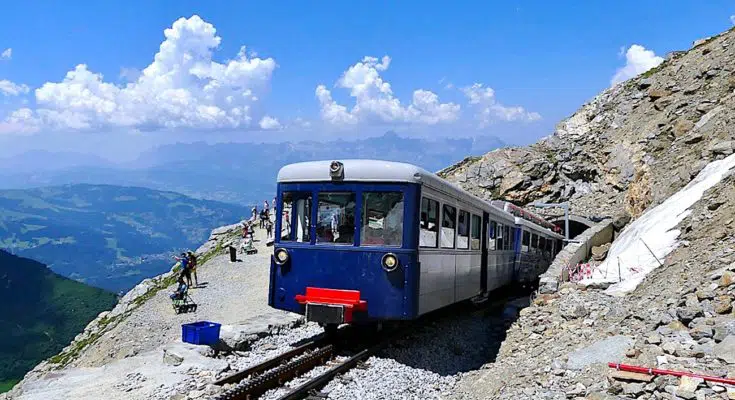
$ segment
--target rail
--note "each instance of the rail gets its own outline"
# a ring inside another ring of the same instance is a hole
[[[218,385],[236,384],[225,392],[213,398],[213,400],[250,400],[255,399],[272,389],[283,386],[286,382],[334,359],[338,352],[349,349],[352,354],[347,360],[341,362],[285,394],[278,400],[289,400],[302,399],[308,396],[310,392],[325,385],[337,375],[345,372],[354,367],[361,361],[376,353],[406,329],[399,329],[388,332],[380,337],[364,337],[356,332],[346,333],[352,329],[344,329],[337,335],[320,335],[306,343],[256,365],[222,378],[214,383]]]
[[[247,377],[274,368],[283,363],[308,351],[318,348],[327,342],[328,339],[324,333],[315,337],[311,340],[284,353],[241,371],[236,372],[230,375],[224,377],[214,382],[215,385],[221,386],[227,384],[236,383],[241,381]]]
[[[389,341],[385,341],[367,348],[354,355],[339,365],[330,369],[316,377],[308,381],[296,388],[291,392],[279,398],[278,400],[299,400],[308,396],[311,391],[323,386],[330,382],[336,375],[343,373],[356,366],[361,361],[371,356],[387,345]]]

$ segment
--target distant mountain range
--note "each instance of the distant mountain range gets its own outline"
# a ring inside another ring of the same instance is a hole
[[[208,238],[211,229],[249,217],[250,211],[244,207],[214,201],[194,199],[177,193],[140,188],[105,185],[79,184],[20,190],[0,190],[0,247],[17,255],[29,257],[47,264],[55,272],[67,277],[115,292],[131,288],[142,279],[159,274],[169,269],[173,263],[171,255],[187,248],[195,249]]]
[[[371,158],[412,163],[434,172],[473,154],[482,154],[506,144],[494,137],[420,139],[401,137],[391,131],[382,136],[357,140],[339,140],[328,142],[309,141],[277,143],[230,143],[208,144],[203,142],[166,145],[142,153],[135,162],[118,165],[93,157],[80,155],[77,159],[70,153],[28,153],[8,159],[0,159],[0,188],[28,188],[41,186],[78,183],[107,184],[148,187],[153,189],[174,191],[198,198],[222,201],[244,205],[262,204],[263,199],[273,199],[277,172],[283,165],[294,162],[323,159],[358,158]]]
[[[93,319],[102,311],[111,309],[118,300],[114,294],[57,275],[40,263],[30,259],[18,257],[0,250],[0,302],[3,306],[0,327],[3,337],[0,341],[0,392],[7,390],[40,361],[56,354],[64,347]]]

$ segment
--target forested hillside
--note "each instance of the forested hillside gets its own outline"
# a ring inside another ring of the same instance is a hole
[[[52,356],[57,353],[65,346],[95,317],[101,312],[112,308],[116,302],[116,296],[112,293],[71,280],[54,273],[41,263],[30,259],[18,257],[4,251],[0,250],[0,329],[3,335],[0,345],[0,391],[6,391],[29,370],[42,360]]]

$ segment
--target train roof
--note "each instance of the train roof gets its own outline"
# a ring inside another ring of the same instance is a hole
[[[466,191],[457,185],[441,178],[435,174],[415,165],[406,163],[369,159],[348,159],[339,161],[344,165],[344,176],[343,181],[356,182],[399,182],[423,184],[433,189],[462,200],[488,212],[497,218],[501,218],[511,223],[521,220],[521,224],[533,229],[545,232],[554,237],[559,236],[551,231],[529,221],[515,217],[501,208]],[[282,183],[311,182],[332,182],[329,170],[332,160],[321,160],[295,163],[284,166],[279,170],[277,182]]]
[[[367,159],[349,159],[345,160],[337,160],[344,164],[344,181],[394,182],[401,182],[420,183],[424,177],[435,175],[417,166],[405,163]],[[281,168],[278,174],[277,182],[302,182],[331,181],[329,171],[331,161],[312,161],[289,164]]]
[[[501,215],[510,217],[511,222],[513,217],[504,211],[492,206],[489,202],[473,195],[456,185],[420,167],[406,163],[369,159],[349,159],[339,160],[344,166],[344,181],[357,182],[400,182],[424,184],[436,190],[463,200],[481,209],[493,209],[499,211]],[[332,161],[318,161],[300,162],[287,165],[280,169],[277,180],[279,183],[300,182],[331,182],[329,167]]]
[[[524,219],[520,217],[515,217],[515,224],[524,226],[534,230],[538,232],[541,232],[547,235],[556,239],[564,239],[565,237],[549,229],[543,227],[531,221]]]

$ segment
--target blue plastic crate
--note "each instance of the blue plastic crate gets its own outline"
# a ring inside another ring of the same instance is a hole
[[[201,321],[187,324],[182,324],[182,341],[185,342],[200,345],[212,345],[217,343],[219,339],[221,324],[207,321]]]

